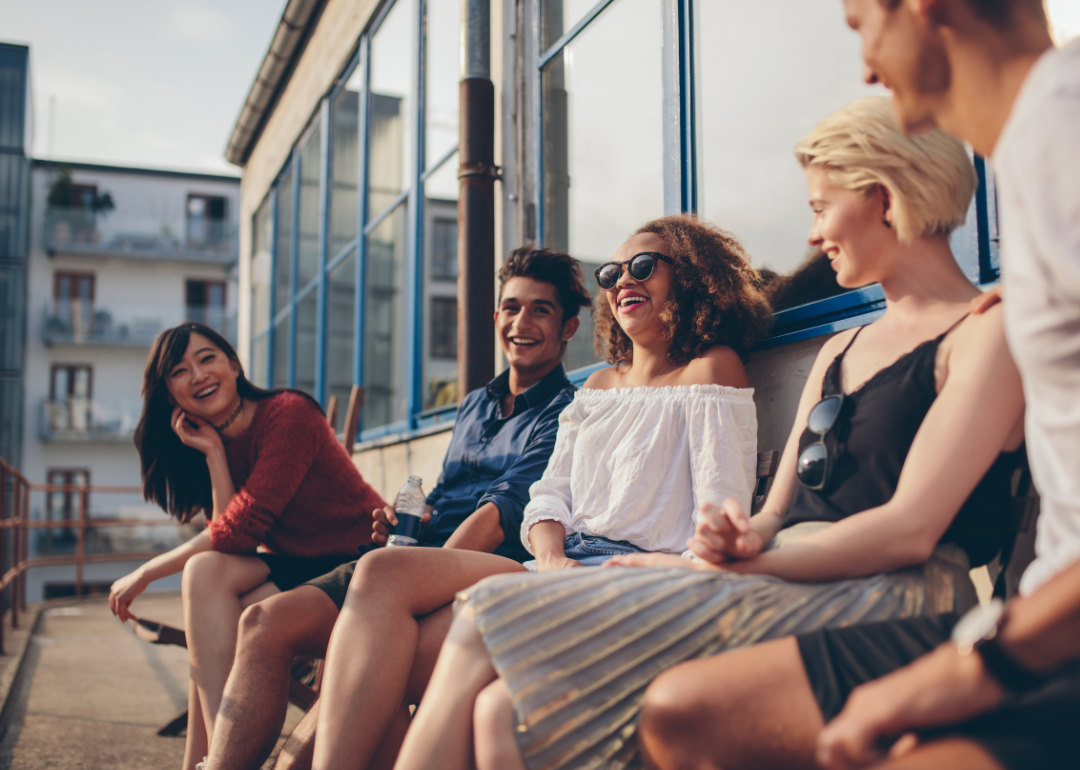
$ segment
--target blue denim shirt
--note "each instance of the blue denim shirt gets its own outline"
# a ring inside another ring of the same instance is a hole
[[[438,484],[428,497],[428,503],[434,507],[432,518],[421,535],[421,544],[431,546],[443,544],[468,516],[489,501],[497,506],[505,539],[494,553],[522,562],[533,558],[520,543],[520,529],[530,486],[542,476],[554,448],[560,412],[572,401],[575,388],[567,379],[564,368],[560,365],[537,383],[515,398],[511,417],[503,419],[500,402],[509,391],[509,370],[505,371],[487,385],[468,394],[461,405]]]

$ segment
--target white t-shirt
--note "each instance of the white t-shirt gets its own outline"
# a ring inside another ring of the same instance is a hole
[[[749,512],[756,470],[757,424],[753,390],[711,385],[617,388],[612,390],[580,389],[560,417],[556,444],[543,477],[531,486],[521,531],[521,542],[532,553],[528,530],[539,521],[554,520],[562,523],[567,533],[582,533],[619,541],[627,541],[648,552],[682,553],[694,530],[701,502],[722,503],[726,497],[735,497]]]
[[[1036,558],[1024,574],[1019,589],[1025,596],[1080,559],[1080,39],[1063,49],[1047,51],[1031,70],[1015,102],[992,158],[997,175],[1007,339],[1022,376],[1026,400],[1026,442],[1033,478],[1042,500],[1036,540]]]

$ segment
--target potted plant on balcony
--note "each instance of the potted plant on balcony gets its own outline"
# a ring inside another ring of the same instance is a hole
[[[70,168],[60,165],[50,186],[47,198],[51,225],[51,239],[55,242],[94,242],[96,238],[96,218],[98,214],[106,214],[114,209],[115,205],[110,192],[97,190],[96,186],[78,184],[73,181]]]

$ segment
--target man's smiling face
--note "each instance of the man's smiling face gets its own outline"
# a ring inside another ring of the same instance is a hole
[[[577,327],[576,318],[563,323],[563,309],[559,302],[556,288],[552,284],[523,277],[513,277],[504,284],[495,320],[497,332],[508,364],[522,372],[537,371],[554,366],[562,358],[565,341],[571,338]]]
[[[951,71],[940,35],[927,18],[917,14],[907,0],[895,3],[889,8],[880,0],[843,0],[847,22],[860,36],[865,67],[864,78],[868,84],[880,83],[890,90],[898,121],[905,132],[915,133],[937,127],[937,116],[944,107],[951,80]]]

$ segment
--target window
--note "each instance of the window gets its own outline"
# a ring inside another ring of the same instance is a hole
[[[67,523],[77,521],[80,515],[80,509],[84,504],[88,512],[90,503],[89,492],[69,489],[51,491],[46,495],[46,521]],[[70,487],[88,487],[90,482],[90,472],[86,469],[48,469],[46,475],[46,485],[64,485]],[[75,539],[75,530],[67,528],[49,528],[44,531],[43,539],[49,544],[58,540],[68,542]]]
[[[65,272],[56,272],[54,276],[54,309],[49,322],[58,332],[75,335],[77,338],[90,333],[92,329],[94,316],[95,276],[89,273]]]
[[[811,221],[804,174],[793,156],[792,147],[822,119],[857,98],[885,92],[883,88],[865,86],[861,76],[862,62],[858,37],[844,25],[841,6],[825,8],[798,0],[778,0],[766,14],[760,8],[733,0],[713,0],[699,4],[697,37],[710,45],[700,45],[701,179],[698,204],[704,218],[731,230],[742,243],[756,266],[787,274],[801,264],[808,253],[807,235]],[[811,67],[779,66],[782,62],[806,61]]]
[[[88,364],[54,364],[51,369],[50,384],[50,400],[46,414],[50,432],[62,432],[66,431],[85,432],[91,427],[92,366]]]
[[[457,354],[457,297],[434,297],[431,301],[431,358],[456,360]]]
[[[438,280],[456,280],[458,272],[457,263],[457,220],[448,218],[435,218],[432,223],[431,244],[432,261],[431,266],[431,278]]]
[[[228,337],[228,330],[225,323],[226,287],[225,281],[187,280],[185,287],[185,304],[187,320],[195,321],[204,324]]]
[[[225,251],[229,249],[229,242],[227,228],[227,201],[225,197],[200,194],[189,194],[187,200],[187,242],[189,248],[202,250]]]

